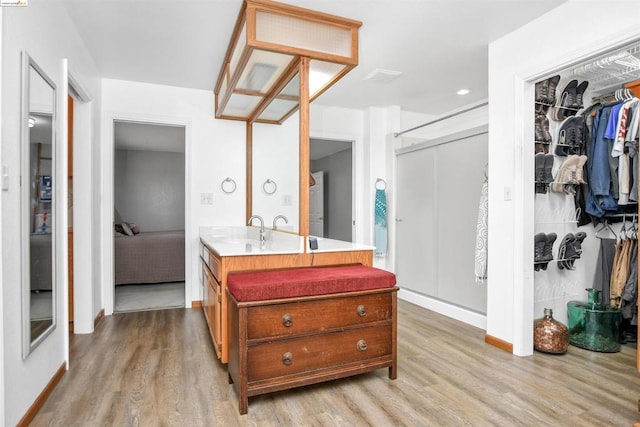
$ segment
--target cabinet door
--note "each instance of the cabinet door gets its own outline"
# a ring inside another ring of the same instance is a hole
[[[208,324],[209,322],[209,317],[208,308],[211,303],[209,299],[209,295],[208,291],[209,285],[209,277],[206,266],[203,260],[201,258],[201,281],[203,296],[203,305],[202,303],[203,311]]]
[[[213,277],[210,283],[211,301],[210,312],[209,312],[211,320],[210,323],[210,327],[213,338],[214,345],[218,358],[221,358],[222,340],[222,317],[221,288],[220,284]]]

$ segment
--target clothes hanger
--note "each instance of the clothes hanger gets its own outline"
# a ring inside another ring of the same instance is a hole
[[[608,237],[606,237],[601,235],[600,233],[608,230],[614,237],[617,240],[618,236],[612,228],[608,221],[606,219],[601,225],[600,229],[596,230],[595,235],[596,238],[603,239]]]

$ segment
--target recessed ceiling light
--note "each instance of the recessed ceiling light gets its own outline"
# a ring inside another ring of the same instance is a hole
[[[470,90],[468,89],[461,89],[456,92],[457,94],[458,95],[462,95],[460,96],[466,95],[470,93]]]

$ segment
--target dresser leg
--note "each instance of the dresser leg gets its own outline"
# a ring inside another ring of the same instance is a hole
[[[244,395],[241,390],[240,394],[239,403],[239,411],[240,415],[244,415],[248,413],[248,398],[245,392]]]
[[[393,380],[395,380],[397,377],[397,363],[395,362],[393,362],[391,366],[389,368],[389,378]]]

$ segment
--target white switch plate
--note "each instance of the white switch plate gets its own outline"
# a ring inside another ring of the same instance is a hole
[[[512,199],[512,187],[504,187],[504,200],[507,201],[511,201]]]
[[[201,193],[201,204],[206,205],[204,204],[209,205],[213,204],[213,193]]]
[[[282,205],[285,206],[291,206],[292,202],[291,197],[290,195],[283,195],[282,198]]]
[[[3,191],[8,191],[9,189],[9,174],[8,165],[4,164],[2,165],[1,180],[1,186]]]

